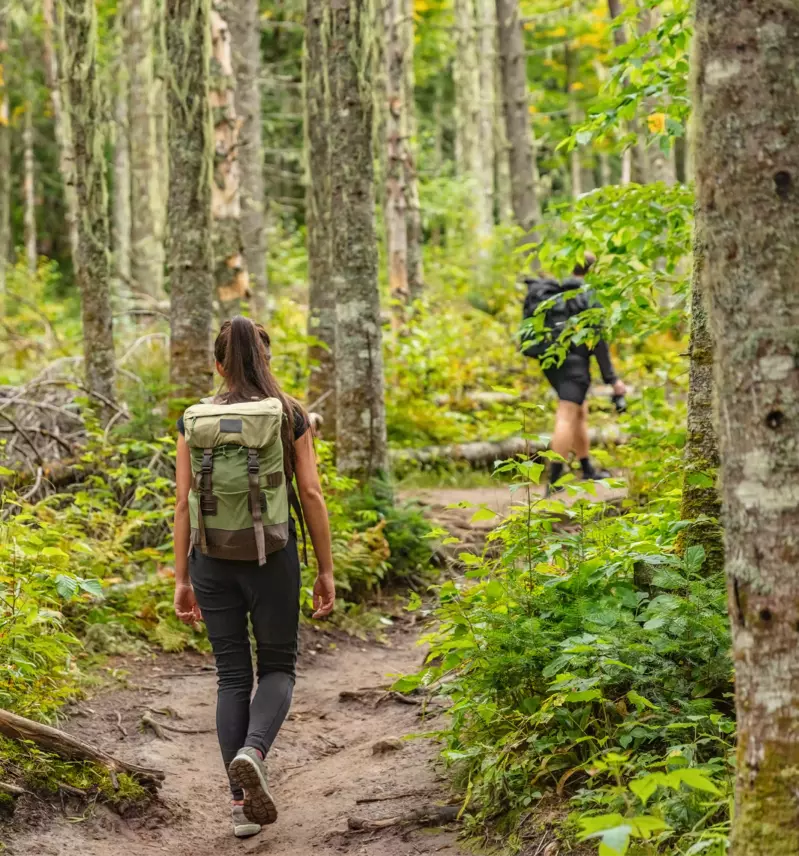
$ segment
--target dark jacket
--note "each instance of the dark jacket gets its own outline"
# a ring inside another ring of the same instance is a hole
[[[528,290],[524,305],[524,318],[530,318],[542,302],[571,291],[579,291],[579,294],[554,302],[552,308],[546,312],[547,324],[558,336],[570,318],[589,309],[600,308],[600,305],[586,287],[583,278],[568,277],[561,282],[551,278],[530,278],[525,280]],[[566,359],[582,358],[588,362],[592,354],[597,360],[604,382],[613,385],[617,379],[612,362],[607,342],[601,337],[592,350],[585,344],[571,344]]]

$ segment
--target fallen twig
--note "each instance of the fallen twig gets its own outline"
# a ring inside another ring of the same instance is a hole
[[[121,712],[117,711],[116,715],[117,721],[116,725],[117,729],[122,733],[123,739],[127,739],[128,735],[127,729],[123,726],[122,721],[122,716]]]
[[[187,728],[171,725],[167,723],[157,721],[152,718],[150,710],[142,716],[142,723],[152,728],[160,738],[167,740],[171,738],[158,731],[169,732],[187,735],[195,735],[213,733],[217,730],[213,728]]]
[[[142,730],[151,729],[157,738],[164,741],[170,741],[171,739],[160,722],[155,720],[148,711],[143,714],[140,722]]]
[[[435,825],[452,823],[459,819],[459,806],[431,806],[417,809],[391,817],[373,820],[363,818],[351,817],[347,818],[348,830],[353,831],[372,831],[402,825]]]
[[[421,790],[414,790],[393,794],[372,797],[360,798],[356,800],[356,804],[366,804],[378,802],[389,801],[417,796],[423,796],[429,792],[421,788]]]

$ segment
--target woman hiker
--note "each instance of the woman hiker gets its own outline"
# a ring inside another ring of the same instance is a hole
[[[216,368],[223,380],[222,391],[205,403],[188,409],[178,422],[177,469],[177,496],[174,526],[175,578],[175,610],[178,618],[189,625],[205,621],[218,672],[217,734],[231,786],[234,835],[247,838],[277,819],[277,808],[267,786],[266,757],[289,710],[295,681],[301,577],[296,525],[288,510],[292,505],[305,519],[317,559],[318,574],[313,591],[315,619],[331,614],[335,599],[331,542],[327,510],[320,485],[309,418],[300,405],[282,392],[270,369],[270,341],[265,329],[239,316],[223,325],[215,343]],[[255,694],[248,618],[252,623],[256,645],[258,685]],[[299,504],[292,486],[295,477]]]

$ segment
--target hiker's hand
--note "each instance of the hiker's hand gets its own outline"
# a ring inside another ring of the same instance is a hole
[[[201,621],[202,617],[192,586],[186,583],[176,585],[174,600],[174,607],[177,618],[184,623],[191,626],[195,625]]]
[[[315,611],[313,615],[313,619],[318,619],[328,616],[333,611],[335,603],[335,585],[332,573],[317,576],[313,590],[313,604]]]
[[[613,391],[614,395],[619,396],[625,396],[627,393],[627,388],[625,383],[620,379],[614,383],[613,387]]]

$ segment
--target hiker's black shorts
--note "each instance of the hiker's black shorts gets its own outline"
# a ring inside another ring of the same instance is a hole
[[[585,402],[591,384],[589,357],[579,354],[569,353],[562,365],[543,369],[544,374],[558,396],[559,400],[581,405]]]

